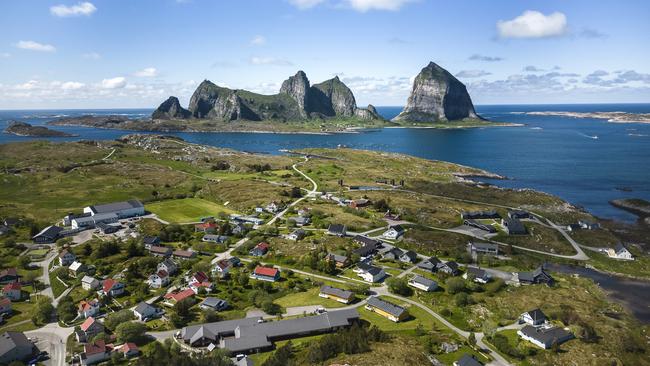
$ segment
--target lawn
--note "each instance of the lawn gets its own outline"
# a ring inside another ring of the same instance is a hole
[[[160,219],[170,222],[176,223],[195,222],[200,221],[201,217],[214,216],[221,212],[229,214],[234,213],[235,211],[222,205],[204,199],[196,198],[187,198],[183,199],[177,199],[154,202],[146,205],[146,210],[156,214]]]
[[[300,306],[315,305],[321,305],[326,308],[339,308],[347,305],[333,300],[319,297],[319,288],[316,287],[303,292],[293,293],[277,299],[274,302],[284,308]]]
[[[430,329],[434,325],[439,329],[444,328],[438,320],[424,310],[417,306],[402,303],[399,299],[383,296],[382,299],[406,308],[411,317],[406,320],[396,323],[376,313],[369,311],[363,307],[359,307],[358,310],[361,318],[375,325],[386,332],[397,333],[403,333],[406,335],[413,335],[415,330],[420,326],[426,329]]]

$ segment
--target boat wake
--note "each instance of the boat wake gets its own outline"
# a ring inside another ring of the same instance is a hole
[[[529,129],[534,130],[541,130],[544,128],[538,127],[532,127]]]
[[[650,135],[646,134],[630,133],[628,133],[628,136],[639,137],[647,137]]]
[[[595,139],[593,140],[600,138],[596,135],[589,135],[581,133],[578,133],[580,136],[592,139]]]

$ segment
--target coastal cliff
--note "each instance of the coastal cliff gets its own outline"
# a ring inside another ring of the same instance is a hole
[[[443,122],[467,119],[481,119],[476,113],[471,99],[464,84],[457,79],[445,69],[431,61],[427,66],[423,68],[414,80],[413,87],[404,110],[392,121],[421,122]]]

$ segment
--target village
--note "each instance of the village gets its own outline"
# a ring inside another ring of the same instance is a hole
[[[0,363],[16,361],[57,365],[127,364],[136,361],[156,342],[172,341],[180,352],[203,354],[218,350],[236,365],[263,365],[290,341],[317,340],[324,334],[352,331],[358,327],[375,327],[381,332],[428,334],[430,328],[445,335],[430,348],[436,363],[460,366],[517,364],[525,355],[551,355],[567,345],[592,337],[593,328],[583,322],[577,328],[553,307],[544,307],[542,301],[518,304],[516,313],[491,311],[490,316],[478,316],[468,309],[475,304],[491,306],[492,298],[509,297],[512,291],[552,293],[572,280],[564,276],[559,280],[540,263],[527,270],[508,270],[507,264],[514,250],[533,253],[546,251],[509,244],[505,240],[529,236],[531,228],[546,227],[570,239],[569,233],[602,229],[596,223],[583,220],[558,225],[538,214],[521,209],[496,206],[486,210],[459,211],[455,225],[439,232],[464,238],[459,250],[432,255],[407,238],[424,228],[393,210],[390,203],[371,195],[381,189],[401,189],[403,182],[374,181],[374,187],[350,187],[351,194],[340,191],[324,192],[297,162],[292,168],[311,184],[311,188],[292,189],[289,199],[267,201],[248,210],[204,210],[191,222],[168,222],[169,214],[136,198],[81,207],[33,234],[28,252],[40,251],[40,260],[21,262],[24,268],[4,268],[0,271],[2,328],[16,324],[18,330],[5,331]],[[635,261],[633,254],[621,244],[597,250],[615,261]],[[3,224],[8,230],[23,231],[23,218],[6,218]],[[572,239],[567,242],[577,250],[572,255],[550,251],[548,255],[571,258],[587,255]],[[354,217],[374,218],[367,228],[354,223]],[[41,327],[21,332],[19,326],[33,323]],[[353,220],[339,219],[331,212],[343,213]],[[182,213],[183,204],[173,208]],[[314,158],[305,154],[304,162]]]

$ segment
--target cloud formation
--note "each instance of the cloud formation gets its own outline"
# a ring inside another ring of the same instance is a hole
[[[382,10],[395,11],[400,9],[404,5],[409,2],[411,2],[414,0],[345,0],[349,6],[358,11],[362,12],[366,12],[370,10]]]
[[[529,65],[525,67],[524,66],[523,71],[528,72],[541,72],[545,71],[545,70],[532,65]]]
[[[501,38],[544,38],[560,36],[566,34],[567,30],[567,18],[563,13],[557,12],[547,15],[537,11],[527,10],[522,14],[510,20],[505,21],[501,20],[497,22],[497,27],[498,33]]]
[[[59,17],[87,16],[89,16],[98,10],[92,3],[88,2],[81,2],[77,4],[70,6],[63,5],[63,4],[50,7],[50,11],[52,15]]]
[[[148,67],[134,73],[135,77],[154,77],[159,75],[157,74],[159,74],[157,69],[153,67]]]
[[[107,89],[119,89],[124,88],[127,84],[126,78],[124,77],[113,77],[115,78],[103,79],[101,83],[102,88]]]
[[[16,45],[16,47],[21,49],[34,51],[45,52],[52,52],[56,51],[56,48],[52,45],[48,44],[44,44],[33,41],[24,41],[20,40]]]
[[[255,56],[250,58],[250,63],[254,65],[264,65],[285,66],[289,66],[294,64],[289,61],[284,59],[272,57],[263,57]]]
[[[326,0],[288,0],[288,2],[299,9],[303,10],[315,7],[317,5],[324,2]]]
[[[266,39],[264,36],[260,35],[257,35],[249,42],[253,45],[262,45],[266,43]]]
[[[468,60],[473,61],[493,62],[503,61],[502,60],[504,59],[502,57],[494,56],[487,56],[478,54],[474,54],[468,58]]]
[[[459,72],[454,76],[461,78],[477,78],[489,75],[491,75],[491,73],[484,70],[463,70]]]

